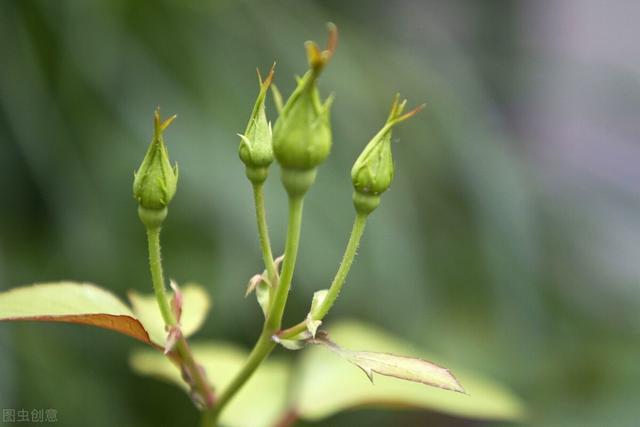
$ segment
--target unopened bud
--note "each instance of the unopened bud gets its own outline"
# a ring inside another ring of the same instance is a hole
[[[316,83],[321,71],[331,58],[335,49],[337,41],[337,29],[333,24],[329,24],[329,40],[327,49],[322,52],[314,42],[307,42],[306,46],[309,68],[302,78],[298,79],[298,84],[294,91],[285,104],[274,127],[273,142],[274,153],[276,158],[283,170],[283,180],[285,187],[291,196],[300,196],[304,194],[315,179],[315,168],[328,157],[332,143],[332,137],[330,121],[330,109],[332,102],[332,96],[322,102]]]
[[[272,80],[274,71],[273,65],[264,82],[258,72],[260,87],[260,91],[253,108],[250,119],[244,134],[240,135],[241,140],[239,150],[239,155],[246,167],[246,174],[250,181],[255,184],[259,184],[265,181],[268,173],[268,168],[273,160],[272,135],[271,126],[267,119],[265,111],[265,101],[267,92]]]
[[[157,108],[154,115],[154,136],[143,161],[138,170],[134,175],[133,194],[139,206],[139,214],[142,221],[149,227],[159,226],[166,216],[166,208],[175,194],[178,180],[178,169],[177,164],[172,167],[168,156],[168,152],[163,140],[162,133],[171,123],[175,119],[175,115],[162,122]]]
[[[411,117],[424,107],[422,106],[402,115],[407,100],[400,101],[399,95],[396,95],[390,114],[384,126],[370,141],[357,159],[351,171],[352,182],[355,190],[353,196],[354,204],[357,211],[363,214],[369,214],[378,206],[381,194],[385,192],[391,185],[394,173],[391,145],[392,128],[399,123]]]

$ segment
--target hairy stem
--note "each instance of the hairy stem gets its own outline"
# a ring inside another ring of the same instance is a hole
[[[285,245],[285,251],[280,280],[276,289],[276,293],[265,323],[266,328],[273,331],[280,329],[285,308],[294,272],[297,255],[300,236],[301,225],[303,206],[303,196],[297,197],[289,197],[289,213],[287,235]]]
[[[176,326],[178,322],[170,306],[165,287],[161,258],[160,233],[161,227],[147,228],[149,255],[149,262],[155,296],[164,321],[168,328]],[[207,411],[211,410],[214,404],[214,394],[212,389],[206,378],[205,374],[194,359],[188,343],[181,334],[175,346],[177,357],[173,356],[173,359],[182,366],[190,379],[190,385],[202,400],[204,407],[203,418],[207,416]]]
[[[360,213],[356,215],[350,236],[342,260],[327,294],[324,300],[313,315],[311,320],[322,320],[330,310],[340,293],[353,262],[362,236],[366,225],[367,215]],[[306,321],[303,321],[288,329],[282,331],[278,334],[282,338],[290,338],[306,330]]]
[[[177,322],[175,317],[170,307],[170,304],[166,293],[161,258],[160,234],[161,228],[158,227],[154,228],[147,228],[149,259],[149,263],[155,297],[163,319],[167,326],[175,326]]]
[[[249,379],[274,348],[276,344],[272,339],[273,334],[281,327],[282,318],[292,280],[299,243],[303,203],[303,197],[289,197],[289,216],[284,258],[281,276],[276,288],[276,292],[271,305],[261,334],[244,366],[236,375],[230,384],[223,392],[217,402],[210,425],[215,426],[222,410]]]
[[[268,230],[264,197],[263,184],[254,184],[253,187],[254,202],[256,214],[257,227],[258,231],[263,260],[271,285],[276,287],[277,274],[272,252]]]

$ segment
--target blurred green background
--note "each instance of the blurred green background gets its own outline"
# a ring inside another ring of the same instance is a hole
[[[488,374],[513,389],[530,409],[530,426],[636,426],[640,421],[640,145],[640,49],[636,22],[640,7],[636,2],[463,0],[351,1],[71,1],[2,0],[0,10],[0,289],[36,282],[69,279],[96,282],[123,296],[127,288],[150,289],[145,238],[131,194],[133,172],[142,158],[151,135],[153,109],[160,104],[163,113],[180,115],[165,136],[173,159],[180,163],[181,180],[163,236],[166,273],[180,282],[198,281],[208,288],[216,303],[201,335],[252,345],[262,318],[255,301],[242,298],[247,279],[261,268],[249,187],[237,154],[237,132],[243,131],[257,91],[255,67],[265,70],[277,60],[276,83],[287,94],[293,89],[293,75],[305,70],[304,40],[325,41],[325,21],[334,21],[340,29],[339,50],[320,81],[323,94],[334,92],[334,149],[307,198],[299,261],[287,319],[291,322],[305,315],[313,291],[327,286],[338,264],[353,217],[349,170],[359,151],[385,120],[393,94],[401,92],[413,106],[426,101],[428,108],[395,132],[396,181],[371,219],[345,292],[328,320],[348,316],[371,322],[440,355],[442,360]],[[188,398],[177,388],[129,373],[127,354],[139,344],[110,332],[69,325],[0,324],[0,408],[58,408],[59,426],[122,426],[195,425],[196,415]],[[439,426],[496,425],[420,412],[357,410],[314,425]],[[281,252],[285,230],[286,202],[275,166],[266,187],[274,251]]]

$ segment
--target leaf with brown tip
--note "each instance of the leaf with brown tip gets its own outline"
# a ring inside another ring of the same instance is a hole
[[[148,344],[154,345],[141,322],[135,317],[130,308],[113,294],[92,284],[86,283],[61,282],[38,284],[16,288],[0,293],[0,321],[25,321],[58,322],[84,324],[111,330],[130,336]]]
[[[112,293],[91,283],[59,282],[29,285],[0,292],[0,321],[22,321],[59,322],[81,324],[112,330],[134,338],[159,349],[164,348],[167,335],[153,295],[143,295],[133,292],[129,295],[133,304],[133,310]],[[210,305],[209,299],[205,291],[197,285],[186,285],[182,294],[184,311],[181,323],[184,335],[192,335],[202,324]]]

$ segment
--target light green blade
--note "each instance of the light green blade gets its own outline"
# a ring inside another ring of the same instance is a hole
[[[361,406],[422,409],[436,411],[458,416],[479,419],[511,420],[520,419],[523,415],[523,406],[519,399],[504,387],[484,377],[459,369],[452,369],[468,395],[430,387],[421,384],[378,375],[373,385],[361,371],[321,346],[314,346],[305,350],[292,394],[298,412],[303,419],[314,421],[324,419],[342,411]],[[419,357],[426,360],[442,362],[421,351],[417,351],[409,345],[374,328],[355,322],[342,322],[329,329],[330,339],[353,350],[372,350]]]
[[[285,362],[272,357],[265,361],[220,415],[222,424],[228,427],[272,427],[286,408],[289,365]],[[220,393],[231,381],[234,376],[242,367],[248,356],[247,352],[230,344],[208,342],[191,345],[196,360],[203,366],[209,379],[213,385],[216,393]],[[166,358],[157,352],[149,350],[139,350],[131,354],[130,361],[131,367],[135,372],[167,381],[186,390],[186,385],[182,380],[179,370]]]

